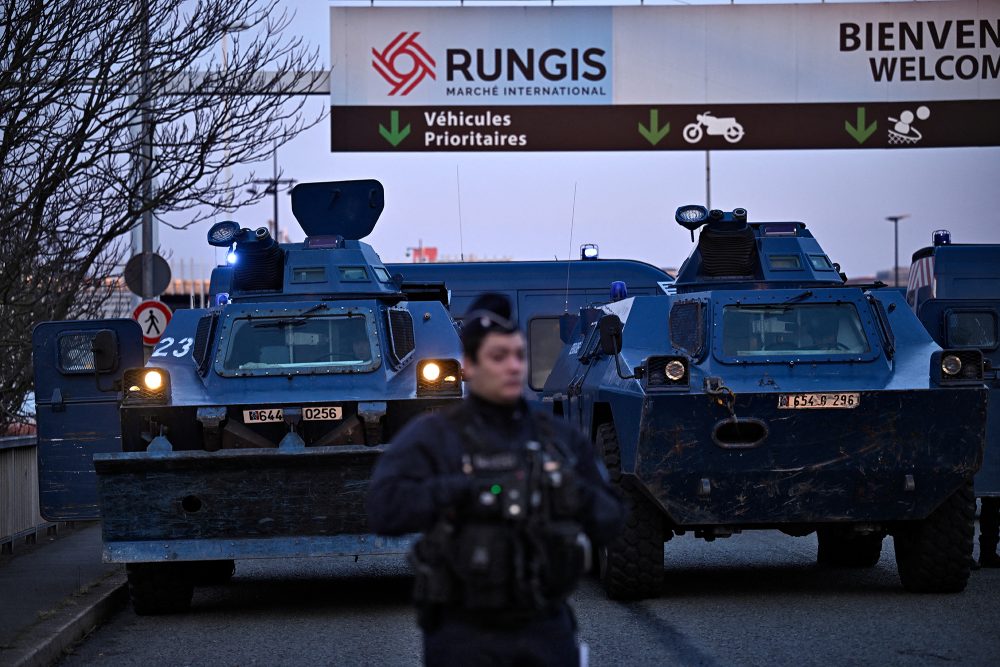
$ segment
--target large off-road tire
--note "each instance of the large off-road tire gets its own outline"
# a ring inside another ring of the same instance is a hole
[[[828,526],[817,529],[818,547],[817,561],[819,565],[830,567],[871,568],[877,564],[881,555],[883,537],[882,533],[860,534],[854,533],[849,526]]]
[[[640,599],[660,595],[664,576],[663,557],[664,529],[662,516],[650,502],[636,490],[622,486],[619,443],[613,424],[603,424],[597,429],[596,438],[597,451],[602,454],[613,483],[619,486],[625,499],[628,515],[621,534],[599,552],[599,576],[606,593],[610,599]]]
[[[235,560],[228,560],[199,561],[190,563],[194,585],[199,586],[205,586],[222,585],[228,583],[235,572]]]
[[[133,563],[126,566],[129,594],[135,612],[140,615],[152,615],[182,612],[189,609],[193,593],[193,583],[192,572],[188,563]]]
[[[972,483],[967,482],[924,520],[905,523],[894,531],[894,541],[897,565],[901,583],[907,591],[923,593],[956,593],[965,589],[973,562],[975,499]]]

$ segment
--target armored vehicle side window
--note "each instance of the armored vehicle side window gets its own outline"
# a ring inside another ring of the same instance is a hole
[[[384,267],[376,266],[372,268],[377,278],[380,282],[387,283],[391,282],[392,279],[388,271]]]
[[[538,390],[542,389],[561,351],[563,345],[560,335],[559,317],[541,317],[532,319],[529,323],[528,338],[529,370],[530,375],[529,384],[532,388]]]
[[[92,342],[97,332],[67,332],[59,336],[59,364],[61,372],[68,373],[94,372],[94,357],[92,349]]]
[[[723,309],[723,351],[726,356],[804,355],[855,354],[867,352],[870,348],[856,308],[853,304],[807,304],[755,306],[751,305],[727,306]]]
[[[810,254],[809,257],[810,262],[814,270],[821,271],[834,271],[835,268],[826,255],[816,255]]]
[[[341,282],[342,281],[349,282],[360,282],[369,280],[365,267],[361,266],[343,266],[339,268]]]
[[[260,369],[285,370],[309,367],[346,367],[371,365],[372,359],[372,347],[365,316],[316,316],[305,318],[242,318],[233,322],[223,368],[232,371]]]
[[[997,317],[995,313],[990,311],[952,311],[947,313],[947,340],[949,346],[960,347],[973,347],[991,349],[997,347]]]
[[[801,267],[799,255],[771,255],[768,257],[770,268],[773,270],[799,270]]]
[[[327,281],[326,276],[326,271],[325,267],[319,266],[317,267],[295,267],[292,271],[291,283],[324,283]]]

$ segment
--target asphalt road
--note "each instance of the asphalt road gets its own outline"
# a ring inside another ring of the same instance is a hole
[[[1000,640],[996,632],[1000,609],[1000,570],[977,570],[964,594],[934,596],[907,594],[898,583],[890,538],[885,541],[881,562],[871,571],[819,569],[815,564],[816,537],[794,538],[772,531],[747,533],[709,544],[685,535],[666,544],[667,585],[657,599],[625,604],[607,601],[595,580],[586,579],[573,599],[583,639],[590,645],[591,665],[1000,665]],[[408,602],[410,582],[403,558],[384,557],[364,560],[332,559],[239,562],[234,579],[228,586],[196,589],[192,612],[179,616],[139,617],[126,608],[74,649],[61,665],[134,665],[142,667],[194,665],[419,665],[421,640]]]

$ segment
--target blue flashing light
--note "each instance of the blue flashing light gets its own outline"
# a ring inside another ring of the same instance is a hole
[[[628,297],[627,286],[624,281],[614,281],[611,283],[610,296],[611,302],[616,302],[624,299]]]

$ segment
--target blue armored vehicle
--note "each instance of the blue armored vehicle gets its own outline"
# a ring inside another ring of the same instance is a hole
[[[248,230],[233,222],[218,223],[207,233],[210,245],[231,249],[235,264],[220,271],[214,282],[228,285],[209,309],[177,311],[145,364],[140,329],[132,320],[55,322],[39,325],[34,332],[42,513],[51,521],[102,517],[105,561],[126,563],[133,606],[139,614],[184,610],[190,603],[194,583],[229,578],[236,559],[405,552],[409,540],[376,537],[368,532],[363,503],[370,472],[384,445],[411,417],[437,409],[462,396],[459,338],[439,285],[407,285],[393,279],[373,249],[360,240],[371,232],[383,208],[383,189],[377,180],[298,184],[292,193],[293,212],[309,238],[302,243],[277,245],[266,229]]]
[[[1000,340],[998,336],[1000,317],[1000,244],[952,244],[950,232],[942,230],[934,233],[932,246],[920,250],[913,254],[906,295],[907,301],[935,341],[943,347],[961,350],[963,355],[978,349],[984,355],[986,364],[985,380],[990,390],[987,427],[987,446],[982,468],[975,478],[975,488],[977,497],[1000,497],[1000,379],[996,373],[1000,363]]]
[[[676,220],[699,240],[678,274],[672,295],[629,297],[581,309],[575,329],[545,385],[543,396],[555,412],[589,433],[628,500],[631,512],[622,536],[600,555],[600,577],[610,597],[633,598],[659,594],[664,578],[664,542],[689,531],[709,541],[750,529],[779,529],[796,537],[817,532],[821,565],[871,567],[879,560],[884,536],[893,535],[900,580],[907,591],[952,592],[964,590],[970,572],[975,504],[972,481],[982,462],[986,414],[982,353],[969,347],[941,349],[924,330],[898,290],[851,286],[801,222],[749,222],[745,209],[724,212],[691,205],[677,210]]]

